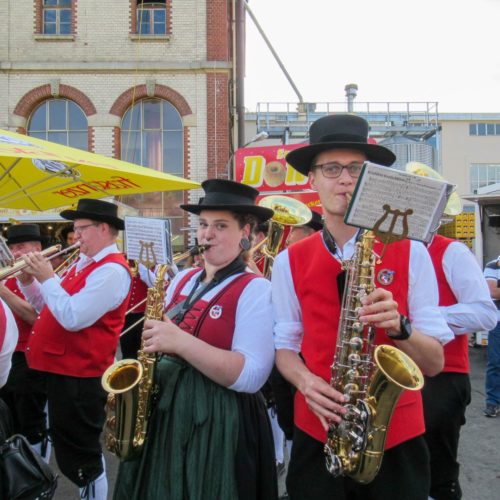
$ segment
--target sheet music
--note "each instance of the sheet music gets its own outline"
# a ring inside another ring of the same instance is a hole
[[[366,162],[344,220],[348,224],[367,229],[373,229],[376,224],[385,214],[385,218],[379,229],[386,232],[393,223],[392,231],[397,234],[403,234],[403,214],[407,215],[406,219],[408,224],[408,238],[428,242],[437,228],[449,195],[452,191],[453,186],[443,181],[427,177],[422,177],[372,163]],[[394,211],[400,211],[399,216],[394,216]]]
[[[127,258],[141,262],[146,265],[146,260],[149,265],[172,263],[171,226],[169,219],[146,218],[125,216],[125,242]],[[153,258],[155,260],[154,264],[151,264]]]

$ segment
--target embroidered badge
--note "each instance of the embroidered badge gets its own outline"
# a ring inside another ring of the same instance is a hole
[[[395,273],[395,271],[387,269],[383,269],[381,270],[380,270],[377,276],[377,279],[379,283],[385,285],[389,285],[393,282]]]
[[[209,312],[209,316],[213,319],[217,319],[221,317],[222,313],[222,306],[217,305],[213,305]]]

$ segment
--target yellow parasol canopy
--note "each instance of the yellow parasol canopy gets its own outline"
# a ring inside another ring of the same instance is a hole
[[[97,198],[142,193],[193,189],[200,187],[198,183],[165,173],[119,160],[5,130],[0,130],[0,207],[41,211],[73,204],[80,198]]]

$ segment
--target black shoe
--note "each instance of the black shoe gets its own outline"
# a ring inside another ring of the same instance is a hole
[[[486,417],[493,418],[497,417],[497,416],[499,412],[499,405],[487,404],[486,407],[483,412]]]

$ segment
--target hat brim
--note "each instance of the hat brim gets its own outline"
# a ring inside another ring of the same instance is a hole
[[[286,157],[286,162],[303,175],[307,176],[311,168],[311,164],[316,155],[324,151],[335,149],[351,149],[358,150],[366,154],[368,160],[372,162],[385,166],[390,166],[395,162],[396,158],[395,154],[390,150],[383,146],[368,143],[348,142],[324,142],[298,148],[289,152]]]
[[[81,211],[73,210],[69,209],[60,212],[60,216],[65,219],[69,220],[84,219],[88,219],[96,221],[103,222],[107,223],[116,228],[122,230],[125,228],[124,221],[117,217],[103,215]]]
[[[254,215],[261,223],[269,219],[274,215],[274,210],[264,207],[248,205],[249,206],[241,205],[210,205],[188,204],[183,204],[179,207],[191,213],[198,215],[205,210],[231,211],[232,212]]]

